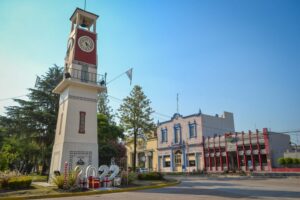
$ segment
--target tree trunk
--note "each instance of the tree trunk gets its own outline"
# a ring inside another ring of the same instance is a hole
[[[137,139],[137,132],[134,128],[134,146],[133,161],[133,171],[136,172],[136,153]]]

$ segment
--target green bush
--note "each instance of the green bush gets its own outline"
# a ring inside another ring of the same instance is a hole
[[[123,171],[121,174],[121,183],[122,185],[126,185],[127,183],[129,184],[133,182],[133,181],[137,179],[137,174],[133,172],[129,172],[128,174],[128,178],[127,176],[127,172]]]
[[[78,172],[73,172],[69,174],[68,179],[68,187],[72,189],[76,188],[77,187],[76,182],[77,184]]]
[[[64,175],[60,175],[58,176],[54,176],[56,177],[52,178],[53,183],[60,189],[63,189],[64,183]]]
[[[296,165],[300,164],[300,159],[296,158],[293,158],[293,164]]]
[[[285,158],[279,158],[278,161],[279,164],[285,166],[286,164]]]
[[[288,157],[289,158],[284,158],[286,163],[286,165],[290,166],[291,165],[293,164],[293,159]]]
[[[67,183],[66,188],[64,188],[64,178],[65,180],[64,174],[57,176],[56,176],[53,178],[52,179],[53,183],[60,189],[73,189],[76,188],[76,183],[78,175],[78,173],[76,172],[72,172],[74,173],[70,173],[67,178]]]
[[[25,189],[30,187],[32,182],[32,181],[31,177],[25,176],[22,176],[18,177],[13,177],[9,179],[7,183],[7,187],[11,189]]]
[[[163,175],[161,173],[157,172],[151,172],[149,173],[144,173],[138,174],[138,179],[141,180],[163,180]]]
[[[7,171],[1,172],[0,170],[0,188],[8,188],[8,181],[12,178],[16,177],[20,177],[22,175],[17,171]]]

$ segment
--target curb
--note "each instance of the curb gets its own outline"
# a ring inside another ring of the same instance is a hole
[[[135,191],[149,189],[154,189],[167,187],[176,185],[180,183],[180,181],[172,181],[174,182],[158,184],[156,185],[142,186],[127,188],[122,188],[117,190],[113,190],[95,191],[81,192],[77,192],[71,193],[73,192],[67,193],[56,194],[46,195],[33,196],[19,197],[0,197],[0,200],[14,200],[33,199],[53,198],[67,197],[78,196],[84,196],[100,194],[116,193],[125,192]]]

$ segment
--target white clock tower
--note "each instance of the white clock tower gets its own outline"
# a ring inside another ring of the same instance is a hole
[[[98,154],[97,131],[97,98],[99,93],[106,90],[105,81],[105,77],[97,74],[97,44],[96,21],[99,16],[81,9],[77,8],[72,15],[70,19],[71,23],[71,31],[69,36],[65,61],[65,77],[53,91],[55,93],[60,94],[59,109],[57,121],[55,140],[53,148],[50,170],[50,179],[53,175],[54,171],[64,172],[64,163],[68,161],[68,169],[71,170],[77,165],[84,167],[91,165],[98,167]]]

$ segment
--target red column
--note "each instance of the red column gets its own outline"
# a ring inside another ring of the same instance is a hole
[[[251,157],[252,165],[252,169],[255,170],[255,166],[253,152],[252,144],[251,135],[251,131],[249,131],[249,139],[250,145]]]
[[[238,146],[237,142],[238,144],[237,139],[237,133],[235,134],[236,142],[236,150],[237,158],[238,170],[240,170],[240,163],[239,156]]]
[[[225,135],[225,146],[226,158],[226,162],[227,170],[229,170],[229,165],[228,154],[227,147],[226,134]]]
[[[220,161],[221,171],[223,171],[223,166],[222,155],[220,143],[220,134],[219,137],[219,149]]]
[[[210,151],[210,145],[209,141],[210,137],[208,137],[208,147],[209,161],[209,168],[211,172],[212,170],[211,162]]]
[[[203,135],[202,137],[203,151],[203,156],[204,160],[203,164],[204,162],[204,171],[206,168],[206,159],[205,146],[205,139]]]
[[[216,157],[216,153],[215,142],[215,135],[213,139],[214,151],[214,159],[215,167],[215,171],[217,171],[217,165],[216,161],[217,161]]]
[[[248,167],[247,168],[247,163],[246,154],[244,142],[244,132],[242,132],[242,136],[243,148],[244,162],[245,167],[245,171],[247,171]]]
[[[263,132],[265,145],[265,149],[267,157],[268,169],[270,171],[272,171],[272,167],[269,152],[270,154],[269,141],[268,134],[268,130],[267,128],[263,128]]]
[[[256,130],[257,144],[258,153],[259,159],[260,170],[262,171],[263,170],[262,167],[262,162],[260,148],[259,139],[259,135],[258,137],[259,132],[260,131]]]

